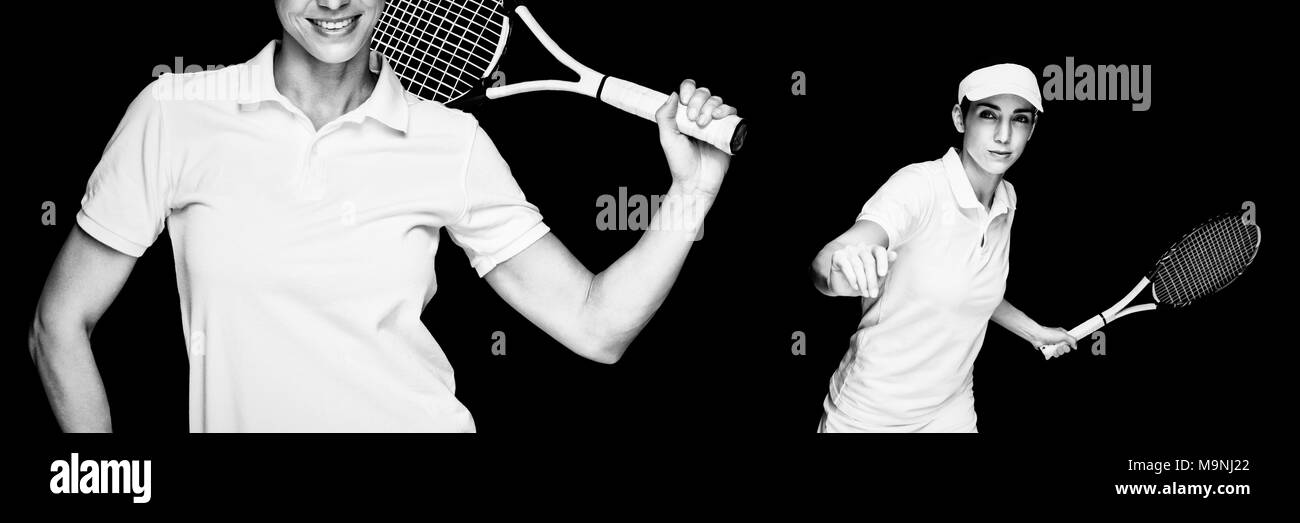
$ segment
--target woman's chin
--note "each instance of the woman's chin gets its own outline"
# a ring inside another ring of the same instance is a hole
[[[356,55],[366,47],[361,39],[350,39],[339,41],[322,41],[309,35],[295,34],[293,39],[297,44],[317,61],[328,64],[341,64],[353,59]]]
[[[992,175],[999,176],[1004,175],[1010,168],[1014,164],[1014,160],[1010,161],[995,161],[977,162],[984,171]]]
[[[360,50],[360,46],[353,45],[333,44],[335,45],[315,46],[307,47],[308,52],[316,59],[321,62],[329,64],[339,64],[347,62],[355,57]]]

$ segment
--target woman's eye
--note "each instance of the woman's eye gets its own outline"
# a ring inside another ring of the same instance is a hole
[[[995,115],[990,111],[981,111],[979,114],[980,118],[987,119],[996,119],[996,115]]]
[[[1015,117],[1015,122],[1023,124],[1028,124],[1030,121],[1028,117],[1023,115],[1022,115]]]

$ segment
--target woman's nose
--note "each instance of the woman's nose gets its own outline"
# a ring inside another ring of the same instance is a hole
[[[996,143],[1003,144],[1009,143],[1011,135],[1011,125],[1009,120],[1004,119],[999,122],[994,138]]]

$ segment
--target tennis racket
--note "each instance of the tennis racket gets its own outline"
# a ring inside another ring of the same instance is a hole
[[[1119,302],[1069,331],[1070,335],[1080,340],[1117,319],[1134,313],[1154,310],[1161,307],[1182,307],[1217,292],[1232,283],[1255,259],[1260,244],[1261,234],[1258,225],[1246,221],[1239,211],[1223,213],[1207,221],[1181,238],[1168,249],[1145,277]],[[1061,355],[1066,344],[1039,347],[1046,359]],[[1152,302],[1129,306],[1140,293],[1149,288]]]
[[[371,48],[384,56],[407,90],[418,97],[443,103],[451,107],[466,108],[486,100],[493,100],[516,94],[539,91],[567,91],[594,97],[620,109],[653,121],[657,110],[668,99],[667,95],[621,79],[599,73],[575,60],[555,43],[540,26],[526,7],[508,7],[500,0],[389,0],[376,26]],[[578,81],[538,80],[488,87],[489,80],[498,66],[512,29],[512,18],[521,21],[554,58],[579,76]],[[687,118],[684,104],[677,109],[678,130],[732,155],[740,150],[745,140],[747,127],[743,119],[734,115],[714,120],[704,128]]]

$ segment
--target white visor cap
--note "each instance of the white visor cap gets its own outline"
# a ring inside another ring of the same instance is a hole
[[[970,73],[959,85],[957,100],[959,104],[963,98],[975,101],[1002,94],[1011,94],[1019,96],[1031,103],[1036,110],[1044,112],[1041,93],[1036,77],[1032,71],[1021,65],[1006,63],[983,68]]]

